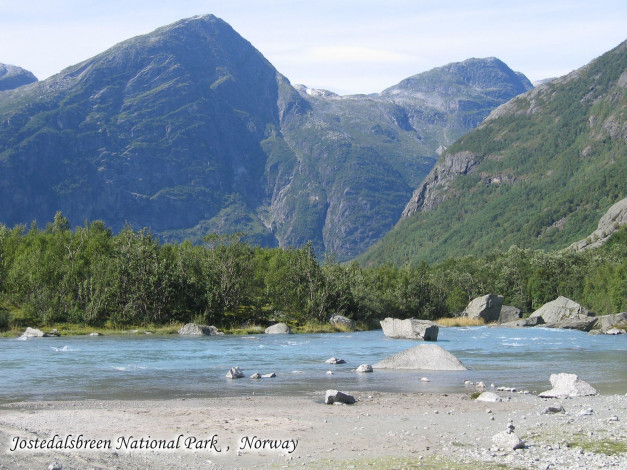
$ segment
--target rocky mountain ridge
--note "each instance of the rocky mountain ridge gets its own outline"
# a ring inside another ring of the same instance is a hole
[[[311,240],[318,254],[332,253],[345,260],[362,252],[394,226],[413,191],[433,166],[439,151],[476,126],[494,107],[531,88],[530,82],[497,59],[472,59],[416,75],[378,94],[343,96],[291,84],[248,42],[223,21],[210,15],[187,19],[131,39],[43,81],[29,84],[0,94],[0,199],[9,202],[0,208],[0,222],[7,225],[47,223],[59,209],[75,224],[99,218],[117,231],[127,222],[136,228],[147,227],[165,240],[198,240],[207,233],[245,231],[249,241],[266,246],[300,246]]]
[[[601,216],[612,205],[626,196],[624,182],[627,178],[627,106],[627,41],[574,72],[541,85],[496,108],[476,129],[462,137],[444,153],[404,208],[402,221],[365,259],[436,259],[457,254],[485,254],[496,248],[505,249],[514,244],[525,247],[563,248],[592,232]]]

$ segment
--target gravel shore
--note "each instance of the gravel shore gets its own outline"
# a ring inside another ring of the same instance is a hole
[[[404,394],[355,392],[356,405],[324,405],[324,390],[309,395],[281,397],[256,396],[144,401],[29,402],[0,405],[0,469],[117,469],[176,468],[204,469],[267,468],[404,468],[463,469],[486,468],[555,469],[627,469],[627,395],[584,397],[559,400],[507,392],[497,392],[504,401],[491,403],[477,401],[468,394]],[[509,427],[526,445],[517,450],[498,447],[492,437]],[[565,412],[545,413],[547,407],[562,405]]]

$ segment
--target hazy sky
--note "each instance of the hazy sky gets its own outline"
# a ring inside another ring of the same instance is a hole
[[[302,83],[315,88],[325,88],[342,94],[378,92],[409,76],[449,63],[473,57],[497,57],[533,81],[562,75],[582,66],[627,39],[627,2],[623,0],[568,1],[562,0],[453,1],[421,0],[221,0],[0,0],[0,62],[22,66],[43,80],[69,66],[91,57],[126,39],[191,16],[211,13],[223,19],[252,44],[283,74],[293,83]]]

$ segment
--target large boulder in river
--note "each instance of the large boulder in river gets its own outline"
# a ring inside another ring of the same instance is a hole
[[[549,390],[541,393],[537,396],[544,398],[564,398],[597,395],[596,389],[586,382],[580,379],[574,374],[561,373],[557,374],[551,374],[550,381],[553,388]]]
[[[272,325],[265,329],[265,334],[292,334],[292,332],[288,325],[284,323],[277,323],[273,325]]]
[[[545,304],[530,315],[530,319],[541,317],[548,328],[549,327],[576,329],[584,331],[589,331],[596,320],[593,313],[574,301],[560,295],[558,298]]]
[[[500,311],[498,322],[500,324],[512,322],[517,321],[522,318],[522,311],[518,308],[510,306],[503,305]]]
[[[384,335],[391,338],[412,339],[421,339],[427,341],[436,341],[438,336],[439,328],[436,323],[427,320],[409,319],[402,320],[389,317],[380,322]]]
[[[375,369],[401,369],[424,370],[467,370],[465,366],[452,354],[435,344],[421,344],[380,361],[372,366]]]
[[[504,298],[494,294],[486,294],[486,295],[473,299],[467,306],[462,315],[471,318],[481,318],[487,323],[498,322]]]
[[[615,328],[620,329],[618,330],[627,328],[627,312],[623,312],[617,314],[601,316],[596,318],[595,322],[592,326],[592,330],[598,330],[600,333],[605,334],[609,331]]]
[[[337,327],[343,328],[352,331],[354,331],[356,327],[355,325],[355,321],[346,317],[341,315],[336,314],[329,317],[329,323]]]
[[[44,332],[40,330],[35,328],[27,327],[21,337],[24,338],[39,337],[43,337],[45,336]]]
[[[193,323],[188,323],[181,328],[178,332],[179,335],[190,335],[195,336],[206,335],[210,336],[217,335],[223,335],[223,333],[218,331],[218,329],[214,326],[201,325]]]

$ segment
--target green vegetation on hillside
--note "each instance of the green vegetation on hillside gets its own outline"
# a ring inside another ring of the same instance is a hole
[[[516,98],[498,110],[497,115],[460,139],[448,149],[446,157],[449,161],[472,156],[473,164],[469,171],[457,173],[436,163],[440,179],[432,182],[427,194],[440,203],[425,209],[418,204],[416,213],[404,219],[362,259],[367,263],[436,261],[465,254],[486,255],[495,249],[506,250],[512,245],[535,249],[559,249],[587,236],[594,230],[599,219],[610,206],[627,196],[627,88],[623,85],[627,66],[627,42],[580,70]]]
[[[339,313],[373,326],[385,317],[434,319],[457,314],[473,297],[492,292],[505,296],[505,302],[528,312],[561,295],[572,298],[600,315],[627,310],[627,227],[617,231],[605,246],[586,252],[547,252],[516,248],[482,257],[455,258],[436,265],[361,267],[355,263],[342,265],[330,259],[321,264],[317,261],[311,245],[296,249],[254,247],[242,242],[242,235],[206,235],[202,247],[190,243],[161,245],[147,230],[136,231],[126,226],[117,236],[99,220],[71,230],[68,220],[58,212],[53,222],[44,228],[17,226],[11,229],[0,225],[0,329],[69,323],[96,326],[121,327],[128,325],[166,325],[172,322],[198,321],[223,327],[238,328],[280,320],[296,326],[308,323],[324,323],[331,314]]]

